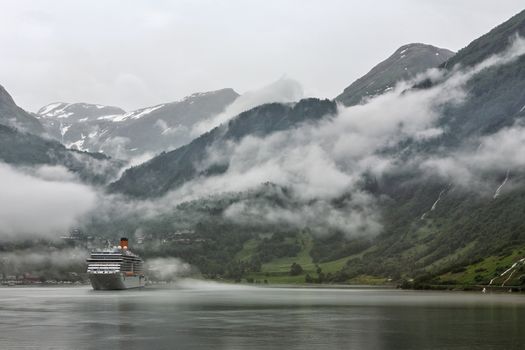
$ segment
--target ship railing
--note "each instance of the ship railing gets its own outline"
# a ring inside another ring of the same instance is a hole
[[[112,270],[103,270],[93,269],[89,269],[88,268],[87,273],[98,274],[111,274],[120,273],[120,270],[116,269]]]

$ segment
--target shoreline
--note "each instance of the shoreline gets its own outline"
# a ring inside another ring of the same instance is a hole
[[[471,292],[482,293],[484,289],[488,293],[507,294],[512,293],[525,294],[525,286],[499,286],[477,285],[426,285],[411,286],[396,284],[320,284],[314,283],[310,284],[304,283],[271,283],[267,284],[261,283],[241,283],[225,280],[221,280],[193,278],[182,278],[174,282],[161,281],[147,284],[144,288],[157,289],[168,289],[174,287],[180,286],[179,283],[184,282],[198,281],[199,282],[233,286],[267,288],[300,289],[344,289],[367,290],[391,290],[453,292]],[[62,283],[34,283],[7,285],[0,285],[0,289],[23,288],[54,287],[64,288],[87,287],[91,286],[89,282],[83,283]]]

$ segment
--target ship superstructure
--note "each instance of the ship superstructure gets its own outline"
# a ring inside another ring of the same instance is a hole
[[[88,264],[87,272],[92,285],[95,290],[117,290],[142,287],[146,284],[142,259],[128,249],[128,238],[121,238],[119,246],[101,250],[93,251],[87,260]]]

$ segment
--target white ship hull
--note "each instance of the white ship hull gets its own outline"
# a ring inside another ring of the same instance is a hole
[[[145,280],[144,276],[126,276],[122,273],[93,273],[88,275],[94,290],[122,290],[134,288],[140,288],[145,286]]]

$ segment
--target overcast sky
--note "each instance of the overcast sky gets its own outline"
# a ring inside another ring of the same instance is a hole
[[[353,1],[266,0],[262,1],[230,0],[147,1],[121,0],[62,0],[48,1],[0,0],[0,84],[5,86],[22,108],[34,111],[46,104],[57,101],[98,103],[119,106],[127,110],[179,99],[194,92],[231,87],[240,93],[263,86],[285,75],[300,82],[307,95],[333,98],[352,82],[405,43],[422,42],[456,51],[524,8],[523,0],[411,0]]]

